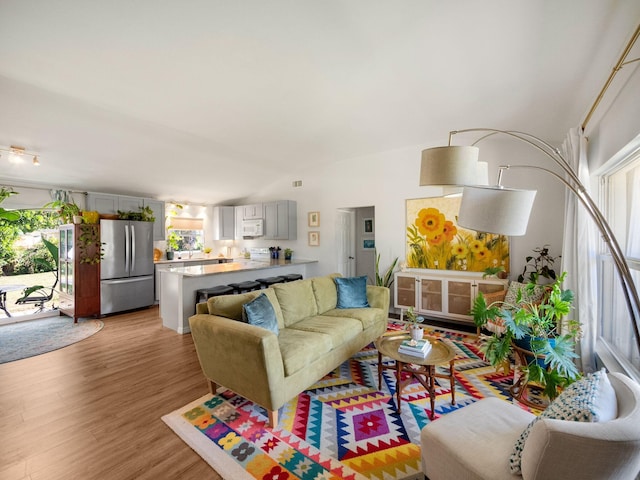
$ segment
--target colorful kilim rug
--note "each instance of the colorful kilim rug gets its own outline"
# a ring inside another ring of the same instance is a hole
[[[423,479],[420,456],[420,431],[427,424],[452,411],[462,408],[483,398],[493,396],[512,402],[508,389],[512,382],[512,374],[499,373],[482,359],[475,337],[442,329],[433,329],[427,334],[439,337],[455,349],[456,404],[452,406],[449,380],[437,379],[438,384],[434,420],[429,419],[430,408],[429,395],[415,379],[402,396],[402,413],[398,416],[394,397],[396,382],[393,370],[384,370],[381,389],[377,384],[377,351],[370,345],[280,409],[280,424],[274,429],[267,427],[266,410],[228,390],[220,392],[216,396],[207,395],[162,418],[168,425],[224,478],[273,480],[294,479]],[[391,324],[389,329],[401,329],[397,325]]]

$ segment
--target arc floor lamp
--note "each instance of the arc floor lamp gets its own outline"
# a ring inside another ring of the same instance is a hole
[[[633,328],[637,345],[640,351],[640,300],[627,261],[611,228],[573,169],[557,148],[537,137],[523,132],[485,128],[474,128],[449,132],[449,146],[423,150],[421,168],[420,185],[464,186],[458,221],[459,226],[482,232],[516,236],[525,234],[536,191],[504,188],[501,183],[503,171],[512,168],[527,168],[545,171],[557,179],[577,197],[595,223],[604,241],[609,249],[619,276]],[[505,135],[523,142],[540,151],[560,166],[566,176],[561,175],[549,169],[533,165],[510,165],[500,166],[497,185],[488,187],[474,185],[472,178],[477,169],[479,149],[475,145],[486,138],[495,135]],[[485,133],[471,146],[451,146],[452,135],[468,132],[478,132]]]

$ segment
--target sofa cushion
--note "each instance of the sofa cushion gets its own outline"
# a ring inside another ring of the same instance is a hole
[[[322,314],[329,310],[335,309],[337,304],[337,292],[336,285],[333,279],[342,275],[336,273],[327,276],[317,277],[311,279],[317,306],[318,314]]]
[[[351,318],[359,320],[362,324],[363,330],[373,326],[378,322],[380,317],[387,319],[386,313],[383,309],[373,308],[343,309],[338,308],[325,312],[323,315],[335,317]]]
[[[341,317],[334,317],[323,315],[318,315],[304,319],[287,328],[303,331],[327,334],[331,338],[332,344],[332,348],[336,348],[351,339],[359,335],[363,330],[362,323],[356,319]]]
[[[323,355],[326,354],[332,350],[332,341],[329,335],[290,328],[281,329],[278,339],[285,376],[289,376],[311,364]]]
[[[287,327],[305,318],[316,315],[318,312],[311,279],[274,285],[270,288],[274,290],[282,311],[284,324]]]
[[[333,278],[337,288],[337,308],[363,308],[370,307],[367,298],[366,286],[367,278],[366,276],[361,276],[359,277],[351,277],[347,278],[339,277]]]
[[[604,369],[603,370],[590,374],[568,386],[539,416],[530,423],[520,436],[514,447],[513,452],[509,460],[511,474],[519,474],[521,470],[521,459],[526,440],[534,424],[538,421],[546,418],[560,420],[586,422],[609,421],[616,417],[618,410],[613,408],[611,404],[617,404],[616,395]]]
[[[283,316],[279,303],[274,291],[270,288],[259,291],[248,292],[243,294],[218,296],[209,298],[207,303],[209,314],[223,317],[235,320],[242,321],[243,305],[249,302],[263,293],[265,294],[271,303],[275,313],[279,329],[285,328]]]
[[[243,320],[252,325],[267,329],[278,335],[279,331],[278,325],[274,309],[271,303],[265,293],[261,293],[258,297],[243,305]]]

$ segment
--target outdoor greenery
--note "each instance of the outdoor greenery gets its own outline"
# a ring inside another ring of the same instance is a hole
[[[39,258],[42,254],[35,252],[43,247],[38,246],[31,249],[22,249],[14,245],[16,241],[21,235],[44,230],[55,229],[58,224],[58,215],[54,212],[35,210],[20,210],[19,215],[15,216],[10,220],[4,217],[0,217],[0,266],[4,274],[9,274],[14,273],[17,267],[23,270],[45,271],[37,268],[28,258]],[[23,255],[28,257],[22,260]],[[46,255],[45,251],[41,252]]]

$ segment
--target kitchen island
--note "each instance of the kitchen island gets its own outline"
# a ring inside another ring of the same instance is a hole
[[[196,292],[200,289],[261,278],[296,273],[301,274],[306,278],[314,273],[309,271],[318,260],[294,259],[296,260],[277,260],[265,261],[241,260],[228,263],[176,267],[172,267],[161,271],[160,314],[164,326],[182,334],[190,332],[188,320],[195,312]]]

